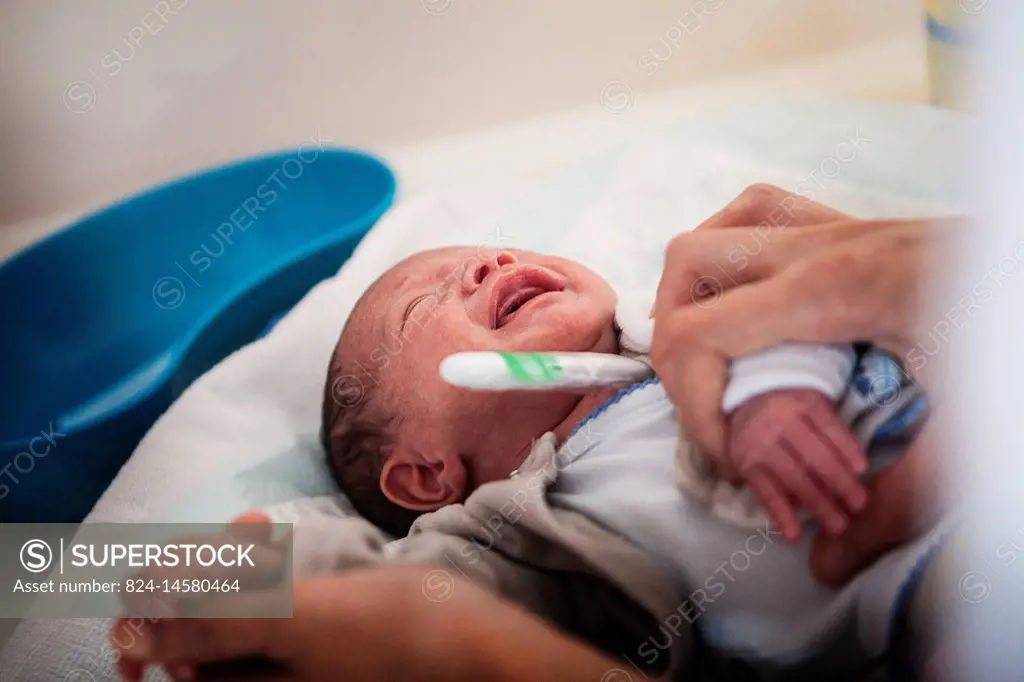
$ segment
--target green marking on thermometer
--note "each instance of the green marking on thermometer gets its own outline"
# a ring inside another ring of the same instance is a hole
[[[536,352],[518,353],[486,351],[455,353],[444,359],[439,368],[442,378],[453,385],[480,390],[504,390],[582,388],[616,385],[626,385],[647,379],[654,374],[645,363],[618,355],[586,352],[576,353],[558,353]]]
[[[540,381],[550,382],[559,379],[563,373],[561,367],[553,357],[542,353],[520,353],[522,354],[499,352],[513,378],[520,383],[528,384]]]

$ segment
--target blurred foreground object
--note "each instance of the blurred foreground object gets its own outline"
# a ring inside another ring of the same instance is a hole
[[[959,109],[967,109],[967,80],[971,67],[972,56],[976,51],[978,17],[987,10],[993,0],[926,0],[928,42],[927,49],[931,95],[930,100],[933,105]]]

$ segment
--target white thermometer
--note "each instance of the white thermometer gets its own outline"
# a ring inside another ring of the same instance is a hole
[[[441,377],[449,383],[457,386],[481,390],[537,390],[572,389],[632,384],[653,377],[652,369],[641,361],[613,354],[582,352],[553,353],[545,352],[514,353],[487,351],[457,353],[446,357],[441,363],[439,369]]]

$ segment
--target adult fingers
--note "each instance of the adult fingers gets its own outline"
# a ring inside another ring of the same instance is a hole
[[[799,334],[809,325],[802,320],[810,313],[804,304],[811,302],[809,294],[795,289],[788,280],[780,277],[768,279],[754,286],[742,287],[725,292],[710,307],[690,306],[677,309],[668,309],[656,314],[652,348],[652,360],[655,371],[662,375],[663,367],[671,361],[688,365],[697,364],[690,356],[679,357],[694,347],[704,347],[707,353],[716,353],[727,358],[739,357],[793,339],[812,341],[825,340],[820,338],[802,338]]]
[[[720,407],[726,379],[727,358],[710,346],[702,343],[701,335],[686,317],[677,314],[677,308],[709,313],[718,305],[725,289],[739,283],[737,277],[752,278],[761,274],[756,268],[737,268],[730,253],[736,251],[736,241],[750,234],[750,230],[721,230],[696,239],[696,235],[683,235],[674,239],[666,256],[666,265],[658,289],[654,312],[654,328],[651,351],[651,361],[669,396],[678,409],[688,434],[711,458],[723,463],[726,427]],[[733,277],[726,268],[714,268],[716,262],[725,263],[736,272]],[[709,270],[717,274],[712,275],[700,274]]]
[[[671,240],[666,250],[665,263],[656,294],[655,317],[662,316],[671,310],[690,305],[709,307],[727,290],[775,275],[804,259],[810,259],[809,267],[829,270],[823,275],[836,276],[838,265],[857,266],[853,274],[867,270],[874,271],[872,262],[849,263],[856,257],[871,255],[858,240],[866,236],[877,236],[883,231],[891,232],[894,238],[904,231],[902,222],[841,220],[804,227],[800,230],[769,233],[760,228],[736,227],[679,234]],[[829,285],[829,279],[806,282],[811,287],[819,288]],[[865,243],[869,247],[879,248],[878,240]],[[882,248],[888,248],[888,242],[883,239]]]
[[[655,319],[667,309],[693,304],[706,305],[726,289],[764,277],[771,272],[765,269],[769,264],[767,259],[760,259],[753,264],[760,267],[749,268],[750,259],[745,256],[742,246],[748,242],[755,243],[758,238],[753,229],[736,227],[707,232],[682,233],[673,238],[666,249],[665,263],[656,293]]]
[[[248,511],[235,518],[229,525],[229,532],[235,535],[261,543],[270,543],[273,533],[272,520],[267,514],[261,511]]]
[[[654,340],[651,351],[652,364],[677,412],[685,433],[705,454],[721,466],[728,467],[725,457],[727,426],[721,407],[727,376],[727,359],[719,353],[706,346],[676,342],[680,335],[670,332],[658,335],[658,324],[666,324],[656,319]]]
[[[413,596],[422,596],[422,566],[385,571],[369,570],[305,579],[296,583],[292,592],[293,617],[288,619],[276,618],[212,618],[227,612],[251,613],[280,606],[283,594],[272,591],[224,595],[197,603],[189,618],[159,621],[147,630],[142,651],[158,662],[189,660],[198,663],[212,663],[244,658],[268,658],[281,664],[305,667],[312,654],[329,659],[339,653],[333,643],[333,637],[347,637],[350,642],[362,636],[367,644],[382,626],[378,613],[394,611],[397,603],[413,604]],[[357,645],[352,653],[353,663],[364,653],[371,664],[378,652],[362,652]],[[127,658],[138,657],[138,650],[126,652]],[[390,630],[398,640],[397,626],[391,623]],[[415,608],[408,616],[415,616]]]
[[[896,328],[892,320],[907,315],[914,296],[890,290],[895,281],[885,273],[894,263],[877,264],[878,251],[889,243],[888,234],[865,233],[864,222],[806,228],[799,239],[786,237],[766,246],[762,253],[749,259],[751,265],[738,276],[761,278],[755,284],[727,289],[715,297],[692,302],[674,293],[675,287],[691,287],[703,277],[701,259],[689,257],[672,273],[664,273],[655,310],[654,345],[666,349],[678,344],[688,347],[698,341],[730,358],[752,353],[788,340],[815,342],[844,342],[853,339],[873,340]],[[762,273],[777,275],[761,277]]]
[[[197,664],[256,656],[270,656],[280,649],[290,620],[269,618],[218,619],[211,618],[169,619],[147,622],[141,629],[134,629],[128,620],[119,621],[114,628],[113,642],[125,659],[150,663],[171,663],[186,660]]]
[[[838,221],[850,217],[843,213],[805,197],[794,194],[774,185],[763,183],[758,183],[748,187],[725,207],[699,225],[697,230],[744,226],[760,226],[764,224],[773,227],[801,226]]]
[[[215,560],[205,566],[194,560],[200,554],[194,553],[192,563],[182,562],[174,566],[164,565],[144,568],[132,577],[132,592],[123,592],[120,596],[126,616],[147,617],[171,617],[184,615],[195,609],[197,603],[217,600],[222,592],[243,592],[276,588],[285,579],[289,556],[285,548],[267,544],[249,543],[241,535],[224,533],[220,535],[198,536],[193,544],[216,543],[229,552],[212,554]],[[179,545],[190,538],[178,539]]]

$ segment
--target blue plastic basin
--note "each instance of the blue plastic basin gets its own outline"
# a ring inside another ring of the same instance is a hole
[[[194,379],[232,351],[258,336],[270,320],[293,305],[318,281],[334,273],[393,201],[395,176],[382,162],[364,154],[346,150],[302,148],[227,165],[150,190],[85,218],[25,250],[0,265],[0,522],[79,521],[87,514],[152,423]]]

